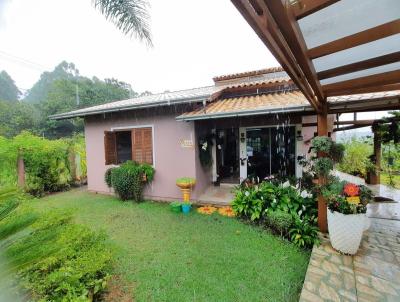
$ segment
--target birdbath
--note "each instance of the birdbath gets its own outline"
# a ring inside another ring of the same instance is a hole
[[[185,202],[189,202],[190,200],[190,194],[191,190],[195,184],[196,182],[197,181],[193,178],[187,177],[181,177],[183,178],[178,178],[176,181],[176,185],[181,189],[183,196],[183,201]]]

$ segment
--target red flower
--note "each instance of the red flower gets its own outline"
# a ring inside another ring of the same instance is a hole
[[[354,196],[358,196],[359,194],[359,187],[356,185],[351,183],[347,183],[344,187],[344,193],[348,196],[352,197]]]

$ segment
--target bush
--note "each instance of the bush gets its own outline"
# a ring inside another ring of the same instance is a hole
[[[314,225],[312,220],[305,219],[301,220],[300,218],[296,217],[294,220],[294,224],[292,228],[291,228],[289,232],[290,236],[290,240],[295,244],[300,247],[304,247],[311,248],[315,244],[319,244],[318,232],[318,228]]]
[[[41,137],[34,136],[28,132],[23,132],[12,139],[7,139],[0,137],[0,160],[1,164],[0,175],[0,185],[16,185],[17,181],[17,159],[19,152],[23,154],[26,176],[25,174],[26,191],[31,194],[36,196],[40,196],[47,192],[54,192],[68,189],[73,181],[70,170],[69,155],[71,151],[79,155],[81,164],[78,168],[82,177],[86,177],[86,164],[83,138],[77,136],[71,139],[48,140]]]
[[[333,143],[332,139],[326,136],[318,136],[314,138],[313,137],[311,144],[312,142],[312,147],[315,152],[320,152],[329,153],[331,149]]]
[[[278,211],[268,211],[266,217],[267,215],[266,219],[267,225],[276,231],[280,233],[281,236],[288,234],[288,233],[293,221],[293,219],[292,215],[286,212]]]
[[[116,167],[112,167],[112,168],[107,169],[104,176],[104,180],[108,187],[111,188],[112,186],[112,171],[117,168]]]
[[[147,176],[147,183],[153,180],[155,171],[153,167],[147,164],[139,164],[133,161],[128,161],[124,163],[119,167],[114,168],[109,172],[107,169],[106,174],[111,173],[111,184],[115,191],[122,200],[132,200],[138,202],[142,201],[142,195],[145,182],[142,177],[145,175]]]
[[[31,211],[23,201],[26,197],[17,191],[2,189],[0,193],[0,246],[2,246],[2,267],[7,267],[7,271],[12,275],[14,280],[19,282],[19,286],[29,291],[30,300],[39,301],[99,301],[102,292],[107,284],[108,277],[111,271],[111,262],[112,256],[104,233],[94,233],[86,227],[71,223],[71,216],[65,213],[54,212],[41,215]]]
[[[314,195],[304,190],[302,191],[292,186],[287,180],[285,183],[275,184],[266,181],[259,184],[253,184],[248,182],[244,183],[236,189],[235,199],[231,205],[237,216],[257,222],[264,222],[272,229],[278,232],[283,236],[286,236],[297,245],[301,247],[311,247],[313,243],[318,243],[318,229],[316,226],[317,204]]]
[[[372,146],[362,141],[361,141],[354,138],[344,143],[345,149],[344,156],[342,161],[336,166],[340,171],[354,175],[360,175],[364,177],[366,176],[366,170],[367,166],[370,161],[369,157],[372,152]]]

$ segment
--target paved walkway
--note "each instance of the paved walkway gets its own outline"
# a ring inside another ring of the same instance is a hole
[[[335,251],[331,246],[328,239],[324,238],[320,246],[313,249],[300,300],[302,302],[337,301],[357,301],[361,302],[374,301],[382,302],[387,301],[400,302],[400,221],[377,218],[371,218],[371,227],[364,235],[359,252],[354,256],[346,256]]]

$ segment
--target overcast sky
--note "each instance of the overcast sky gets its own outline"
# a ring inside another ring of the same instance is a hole
[[[83,76],[114,77],[130,83],[135,91],[141,92],[147,90],[158,92],[203,86],[212,84],[212,77],[218,75],[276,66],[277,62],[229,0],[168,0],[150,0],[151,27],[154,47],[149,48],[143,43],[123,35],[94,8],[89,0],[0,0],[0,70],[5,69],[16,82],[17,86],[25,89],[30,88],[44,70],[52,70],[54,66],[64,60],[75,63]]]
[[[265,68],[279,65],[275,59],[229,0],[150,0],[151,27],[154,47],[149,49],[144,43],[123,35],[94,8],[89,0],[0,0],[0,70],[6,70],[16,82],[17,86],[24,92],[36,82],[43,71],[52,69],[63,60],[75,63],[83,76],[112,77],[130,83],[135,91],[140,92],[148,90],[154,93],[211,85],[213,76]],[[386,113],[360,114],[360,118],[379,118]],[[352,116],[346,115],[346,119]]]

